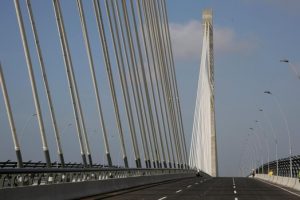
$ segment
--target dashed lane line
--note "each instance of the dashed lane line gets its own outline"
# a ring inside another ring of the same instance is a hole
[[[159,199],[157,200],[162,200],[168,198],[165,196]]]
[[[182,192],[182,190],[178,190],[178,191],[175,192],[177,193]]]
[[[189,188],[193,185],[188,185],[187,188]]]
[[[234,194],[237,194],[237,192],[238,191],[234,190]]]

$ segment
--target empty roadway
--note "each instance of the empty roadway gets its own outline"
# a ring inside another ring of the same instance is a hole
[[[207,179],[195,177],[195,178],[186,179],[166,182],[159,184],[140,187],[108,194],[91,197],[86,199],[108,199],[115,200],[138,199],[150,200],[177,199],[187,199],[185,200],[199,199],[212,200],[210,199],[225,200],[246,200],[250,199],[279,200],[293,200],[300,199],[300,195],[298,196],[266,183],[250,178],[211,178]]]

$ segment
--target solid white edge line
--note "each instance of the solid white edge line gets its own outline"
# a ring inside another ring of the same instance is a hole
[[[178,193],[182,191],[183,190],[180,190],[176,191],[176,193]]]
[[[157,200],[162,200],[168,198],[165,196],[159,199]]]
[[[283,190],[289,193],[300,197],[300,195],[296,193],[293,192],[281,187],[271,183],[264,181],[265,180],[255,179],[260,181],[268,184],[274,186]]]

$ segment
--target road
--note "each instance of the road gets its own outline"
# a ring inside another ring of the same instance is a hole
[[[135,199],[152,200],[167,200],[171,199],[190,200],[196,199],[215,200],[256,200],[261,199],[268,200],[300,200],[300,195],[297,196],[281,189],[260,181],[249,178],[211,178],[207,179],[194,177],[196,178],[182,179],[184,180],[171,181],[164,183],[141,187],[103,195],[96,196],[88,198],[89,200],[94,199],[123,200]]]

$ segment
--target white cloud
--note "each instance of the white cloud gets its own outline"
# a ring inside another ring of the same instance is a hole
[[[195,59],[199,60],[201,53],[203,35],[202,30],[202,24],[200,21],[192,20],[184,24],[170,23],[170,28],[174,55],[176,59],[184,60]],[[214,49],[216,54],[239,53],[248,53],[255,49],[256,45],[256,41],[251,38],[238,38],[234,30],[227,27],[214,27]]]

